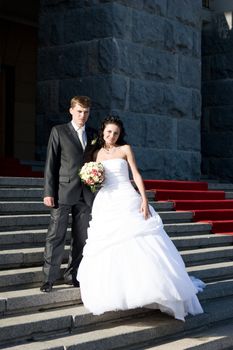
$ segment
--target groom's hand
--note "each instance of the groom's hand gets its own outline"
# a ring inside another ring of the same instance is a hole
[[[54,197],[44,197],[43,201],[44,205],[50,207],[54,207],[55,206],[54,201]]]

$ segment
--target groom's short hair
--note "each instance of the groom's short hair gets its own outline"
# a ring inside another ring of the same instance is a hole
[[[82,106],[84,108],[90,108],[91,106],[91,99],[87,96],[75,96],[71,99],[70,103],[70,107],[73,108],[74,108],[76,104],[78,104]]]

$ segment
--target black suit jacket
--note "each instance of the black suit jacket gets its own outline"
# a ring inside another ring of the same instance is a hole
[[[77,133],[70,122],[66,124],[58,125],[52,128],[48,144],[44,178],[44,197],[49,196],[54,197],[56,203],[72,205],[77,203],[79,200],[82,194],[85,202],[90,206],[92,205],[93,195],[89,188],[82,183],[78,174],[84,162],[84,152]],[[95,136],[95,130],[86,127],[87,141],[87,149],[91,142]]]

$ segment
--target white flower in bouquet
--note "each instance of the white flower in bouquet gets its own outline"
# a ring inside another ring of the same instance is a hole
[[[92,192],[95,192],[96,190],[96,185],[98,185],[102,183],[104,179],[104,168],[101,162],[88,162],[84,164],[79,173],[79,175],[83,183],[90,187]]]

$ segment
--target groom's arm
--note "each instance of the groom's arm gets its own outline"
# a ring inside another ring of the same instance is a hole
[[[58,186],[59,175],[60,157],[60,148],[59,135],[57,130],[54,126],[51,132],[48,144],[47,151],[46,161],[44,175],[44,198],[48,197],[57,198]]]

